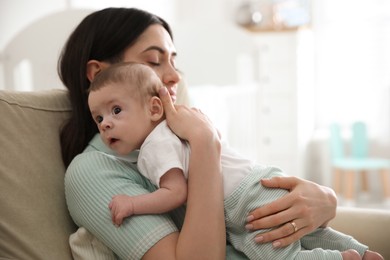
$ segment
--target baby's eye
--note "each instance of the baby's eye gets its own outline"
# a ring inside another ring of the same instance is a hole
[[[103,121],[103,117],[101,116],[96,116],[95,120],[98,124],[102,122]]]
[[[121,108],[119,107],[114,107],[113,110],[113,114],[119,114],[121,112]]]

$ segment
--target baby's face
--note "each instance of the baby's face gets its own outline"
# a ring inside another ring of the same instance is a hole
[[[132,151],[140,148],[143,142],[150,131],[152,122],[151,122],[147,107],[134,97],[131,94],[131,89],[127,86],[105,86],[97,90],[90,92],[88,100],[89,107],[93,118],[99,130],[103,142],[111,149],[121,155],[126,155]]]

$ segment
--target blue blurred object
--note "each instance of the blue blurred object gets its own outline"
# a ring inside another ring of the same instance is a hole
[[[342,174],[346,176],[345,187],[343,184],[345,199],[350,202],[354,202],[355,188],[355,173],[361,174],[362,184],[362,190],[368,192],[368,173],[372,173],[376,172],[381,174],[384,196],[388,201],[390,198],[390,182],[389,178],[390,166],[390,159],[369,157],[369,142],[366,124],[362,122],[355,122],[352,126],[351,153],[351,156],[346,156],[344,148],[344,142],[341,135],[341,129],[339,124],[335,123],[330,126],[330,142],[332,161],[332,166],[334,174],[334,188],[336,193],[340,193],[340,186],[343,178]]]

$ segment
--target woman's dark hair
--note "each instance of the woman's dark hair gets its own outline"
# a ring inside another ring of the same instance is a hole
[[[58,73],[63,83],[69,90],[69,96],[72,107],[71,116],[62,129],[60,138],[62,150],[62,157],[66,168],[75,156],[82,152],[98,130],[90,114],[87,101],[88,97],[87,91],[89,87],[90,83],[86,75],[87,71],[87,61],[92,60],[104,61],[111,63],[116,63],[121,61],[125,50],[129,47],[133,45],[138,38],[150,25],[159,24],[165,28],[172,38],[172,33],[170,27],[164,20],[157,16],[145,11],[133,8],[108,8],[93,13],[87,16],[77,27],[70,36],[62,51],[58,63]]]

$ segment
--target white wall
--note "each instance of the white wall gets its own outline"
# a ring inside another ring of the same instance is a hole
[[[207,0],[177,0],[177,14],[173,26],[175,37],[175,42],[179,52],[179,67],[185,72],[187,81],[191,85],[213,84],[222,85],[239,84],[242,80],[237,69],[237,62],[243,57],[254,54],[254,49],[252,36],[234,24],[234,10],[235,3],[227,0],[215,0],[211,1]]]
[[[168,20],[172,20],[174,9],[174,0],[32,0],[0,0],[0,51],[2,51],[11,39],[30,24],[47,15],[57,12],[72,8],[83,9],[98,9],[113,6],[131,6],[143,8],[155,13],[161,15]],[[71,17],[67,18],[71,21]]]
[[[13,37],[14,37],[31,23],[44,16],[53,12],[56,12],[65,9],[66,5],[66,0],[36,0],[32,1],[28,0],[1,0],[0,5],[0,50],[1,52]]]
[[[66,9],[66,1],[54,0],[36,0],[32,1],[24,0],[1,0],[0,7],[0,85],[0,89],[12,88],[8,81],[14,80],[14,74],[8,70],[8,64],[14,64],[14,62],[20,58],[20,54],[32,49],[31,54],[41,56],[43,61],[52,58],[45,55],[45,52],[35,52],[33,51],[36,46],[31,46],[31,41],[39,37],[36,31],[30,32],[33,33],[31,38],[24,38],[24,42],[12,44],[12,41],[22,32],[28,29],[29,25],[33,24],[41,18],[51,14]],[[11,53],[4,50],[9,46],[11,52],[16,44],[18,44],[20,49],[17,49]],[[48,39],[48,44],[45,46],[50,46],[50,39]],[[48,47],[51,49],[54,47]],[[55,66],[53,70],[55,72]]]
[[[98,1],[86,0],[2,0],[0,10],[0,89],[9,88],[14,88],[13,68],[20,61],[21,57],[29,52],[37,59],[42,58],[39,67],[40,71],[32,71],[34,88],[47,88],[51,85],[58,85],[54,64],[64,41],[75,24],[77,24],[84,15],[79,12],[71,12],[61,20],[56,16],[75,8],[80,9],[98,9],[110,6],[122,6],[143,8],[161,16],[172,25],[179,56],[178,64],[181,70],[185,72],[188,85],[214,84],[219,85],[236,84],[242,81],[243,75],[237,75],[237,61],[242,60],[252,54],[254,50],[250,35],[237,27],[234,23],[233,10],[239,0],[216,0],[212,1],[204,0],[126,0],[102,0]],[[39,32],[39,28],[31,29],[38,22],[42,28]],[[41,77],[47,77],[48,73],[51,80],[47,81]],[[44,72],[42,76],[38,76],[42,69],[42,63]],[[43,20],[48,18],[52,17],[52,22]],[[245,77],[252,77],[253,75],[246,73]],[[45,46],[50,50],[44,51]],[[47,68],[53,64],[52,69]]]
[[[35,89],[42,89],[61,88],[62,85],[57,74],[57,61],[61,51],[62,47],[73,28],[82,19],[92,11],[90,10],[81,9],[75,10],[62,11],[51,13],[36,21],[25,28],[8,42],[4,50],[3,55],[4,86],[7,89],[15,89],[25,91],[29,91]],[[71,15],[72,19],[68,19]]]
[[[94,10],[112,6],[123,6],[143,8],[158,14],[165,18],[169,21],[173,20],[174,10],[174,0],[151,0],[147,1],[139,0],[101,0],[97,1],[87,0],[1,0],[0,7],[0,89],[7,89],[30,90],[29,86],[35,89],[44,89],[61,87],[62,85],[57,75],[56,66],[59,54],[65,41],[74,27],[89,13]]]

